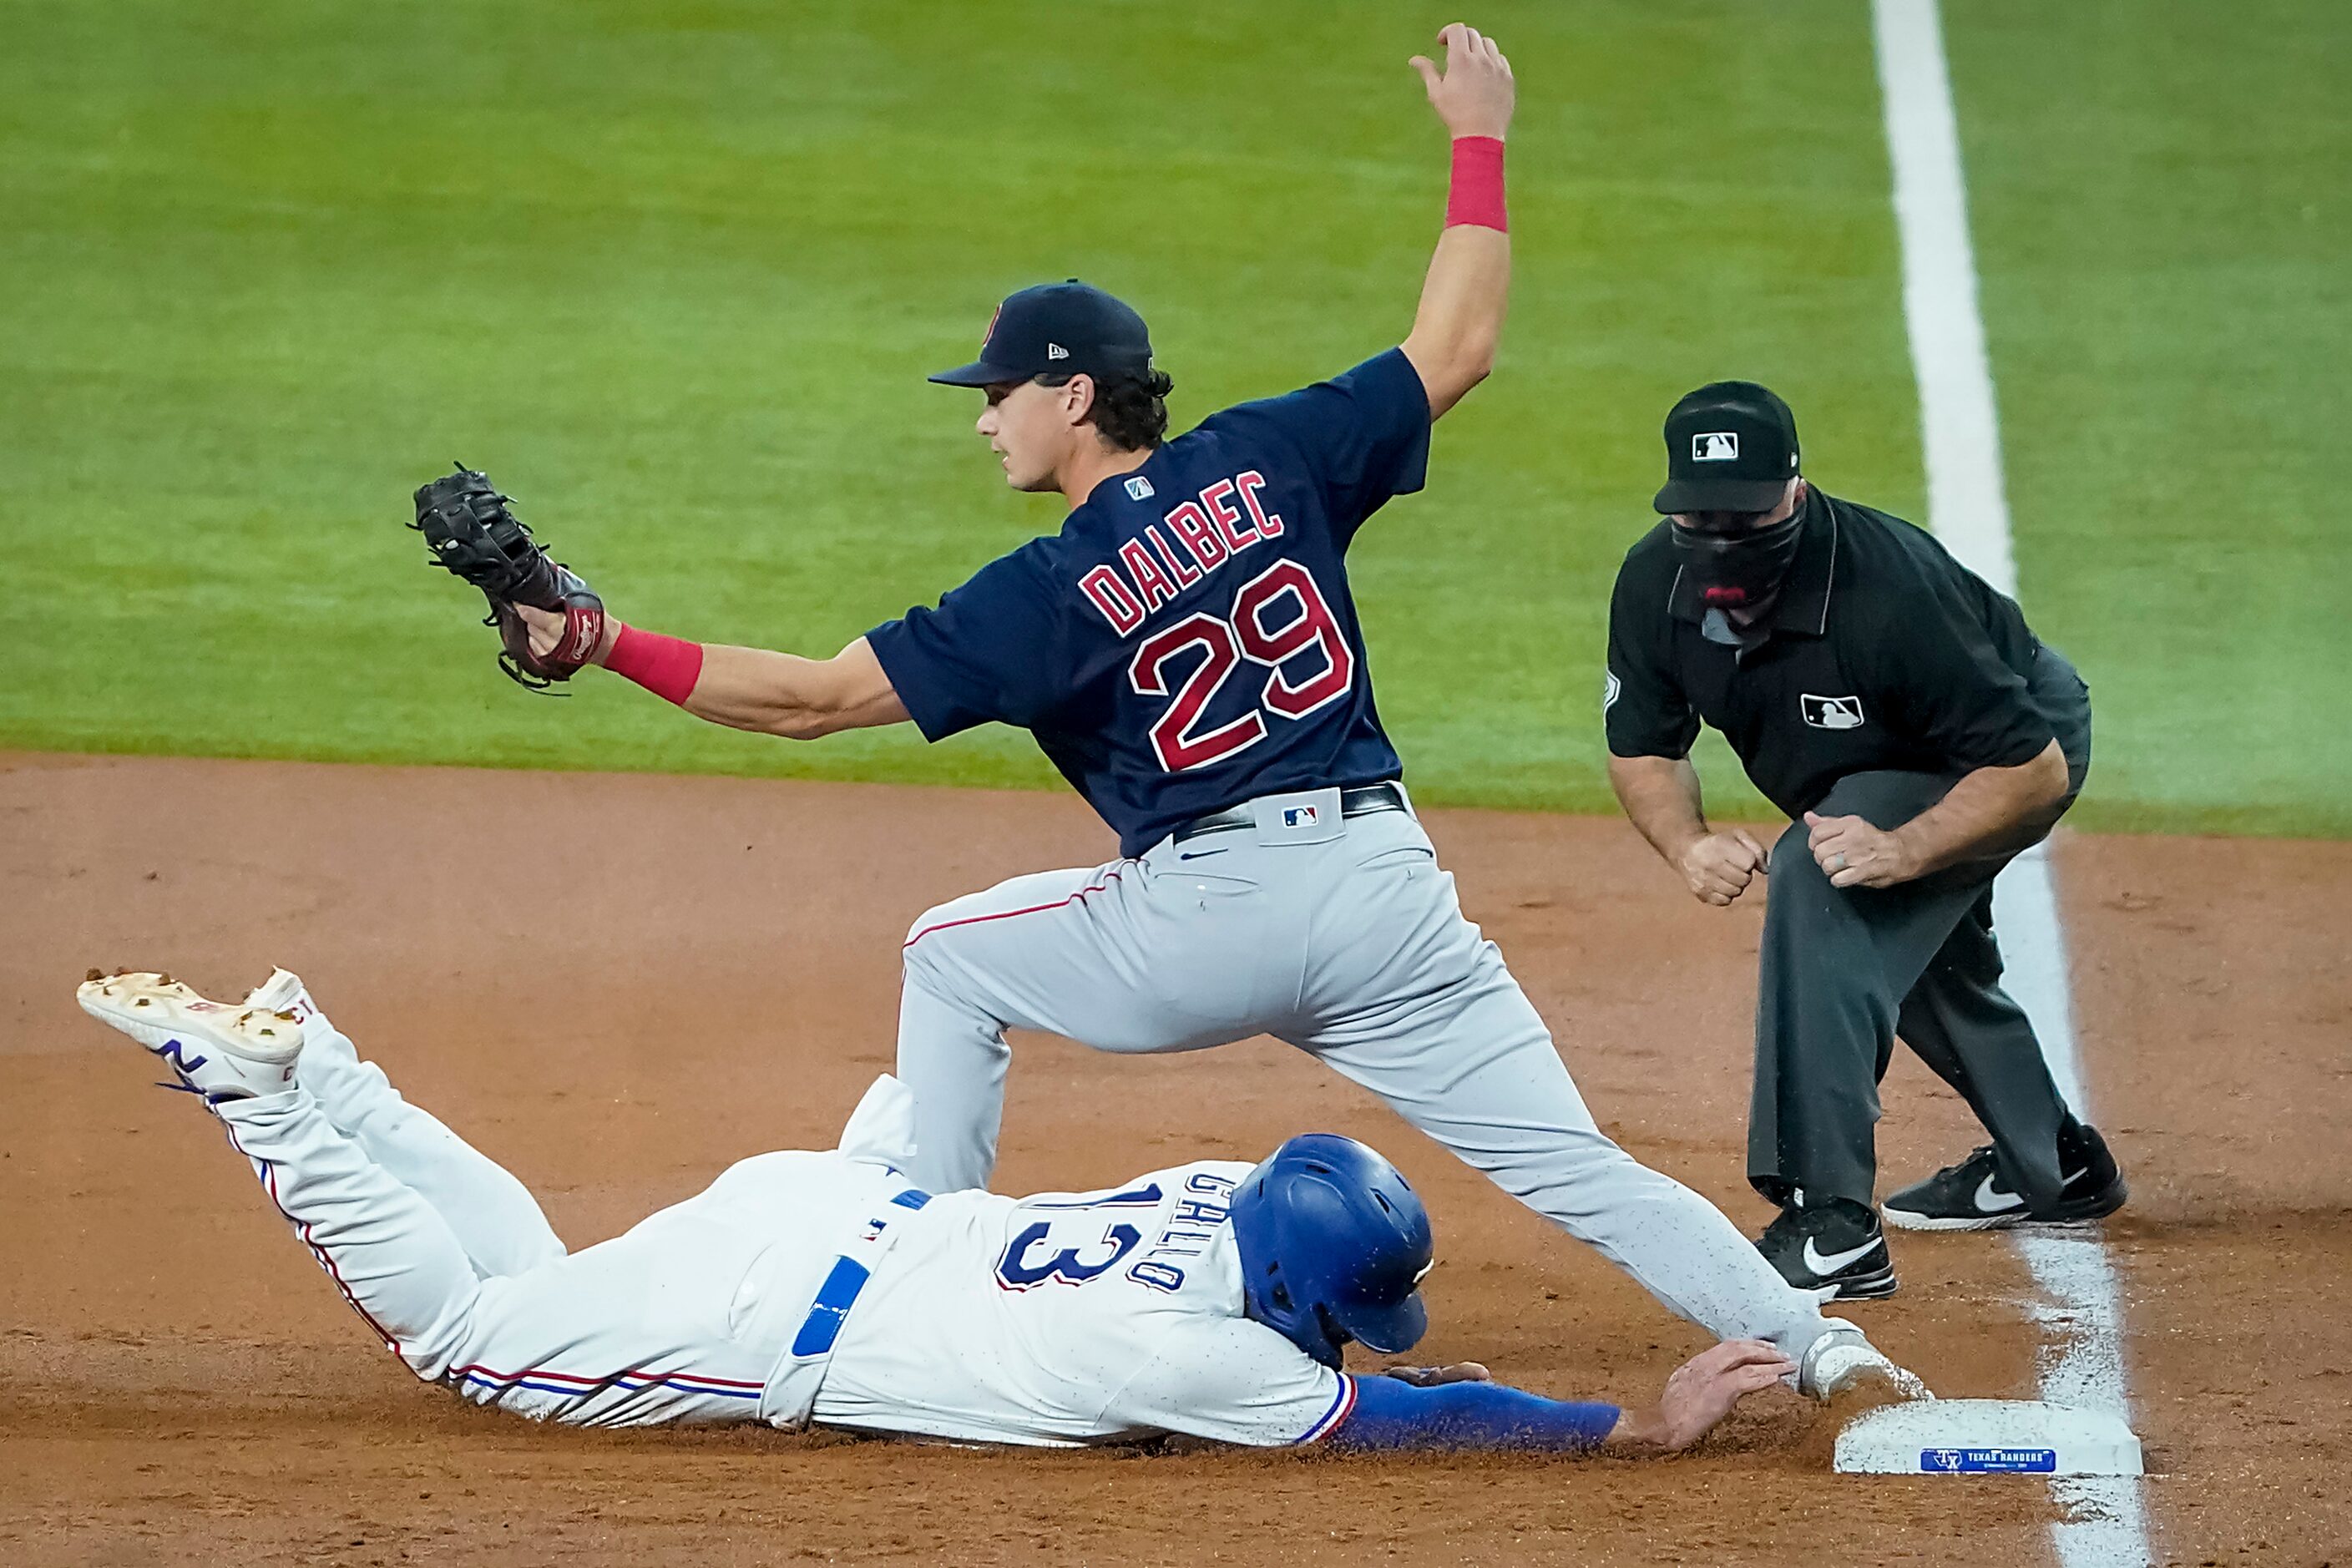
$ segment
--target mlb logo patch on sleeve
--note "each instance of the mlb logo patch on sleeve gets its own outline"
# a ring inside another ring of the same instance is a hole
[[[1864,721],[1862,705],[1857,696],[1819,696],[1811,694],[1800,694],[1803,721],[1809,726],[1826,730],[1843,731],[1861,727]]]

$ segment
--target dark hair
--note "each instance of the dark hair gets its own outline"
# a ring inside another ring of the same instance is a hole
[[[1173,387],[1172,377],[1153,368],[1145,372],[1095,377],[1095,395],[1088,416],[1103,440],[1118,450],[1130,451],[1157,447],[1163,438],[1170,420],[1164,399]],[[1073,377],[1066,374],[1036,376],[1037,383],[1047,387],[1066,386]]]

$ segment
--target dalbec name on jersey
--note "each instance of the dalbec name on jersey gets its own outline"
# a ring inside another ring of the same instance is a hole
[[[1281,515],[1267,510],[1259,496],[1266,481],[1256,469],[1219,479],[1165,513],[1163,520],[1183,548],[1172,549],[1158,525],[1146,525],[1140,537],[1126,541],[1117,553],[1127,573],[1109,563],[1096,566],[1080,579],[1080,589],[1121,638],[1132,634],[1153,611],[1254,545],[1281,536],[1285,527]],[[1150,494],[1149,479],[1133,479],[1128,483],[1143,487],[1139,499]]]

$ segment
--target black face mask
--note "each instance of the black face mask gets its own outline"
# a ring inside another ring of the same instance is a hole
[[[1801,505],[1789,518],[1769,526],[1743,528],[1733,533],[1698,531],[1677,523],[1671,526],[1673,542],[1709,606],[1727,609],[1754,608],[1771,599],[1792,563],[1801,541],[1805,508]]]

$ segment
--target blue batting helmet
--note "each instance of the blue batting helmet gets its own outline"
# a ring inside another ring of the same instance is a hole
[[[1246,1315],[1281,1332],[1318,1361],[1336,1369],[1341,1364],[1341,1346],[1352,1339],[1382,1354],[1403,1351],[1421,1340],[1428,1317],[1417,1287],[1433,1261],[1432,1229],[1423,1203],[1392,1164],[1368,1146],[1341,1135],[1315,1133],[1291,1138],[1244,1178],[1233,1198],[1231,1216],[1241,1256]]]

